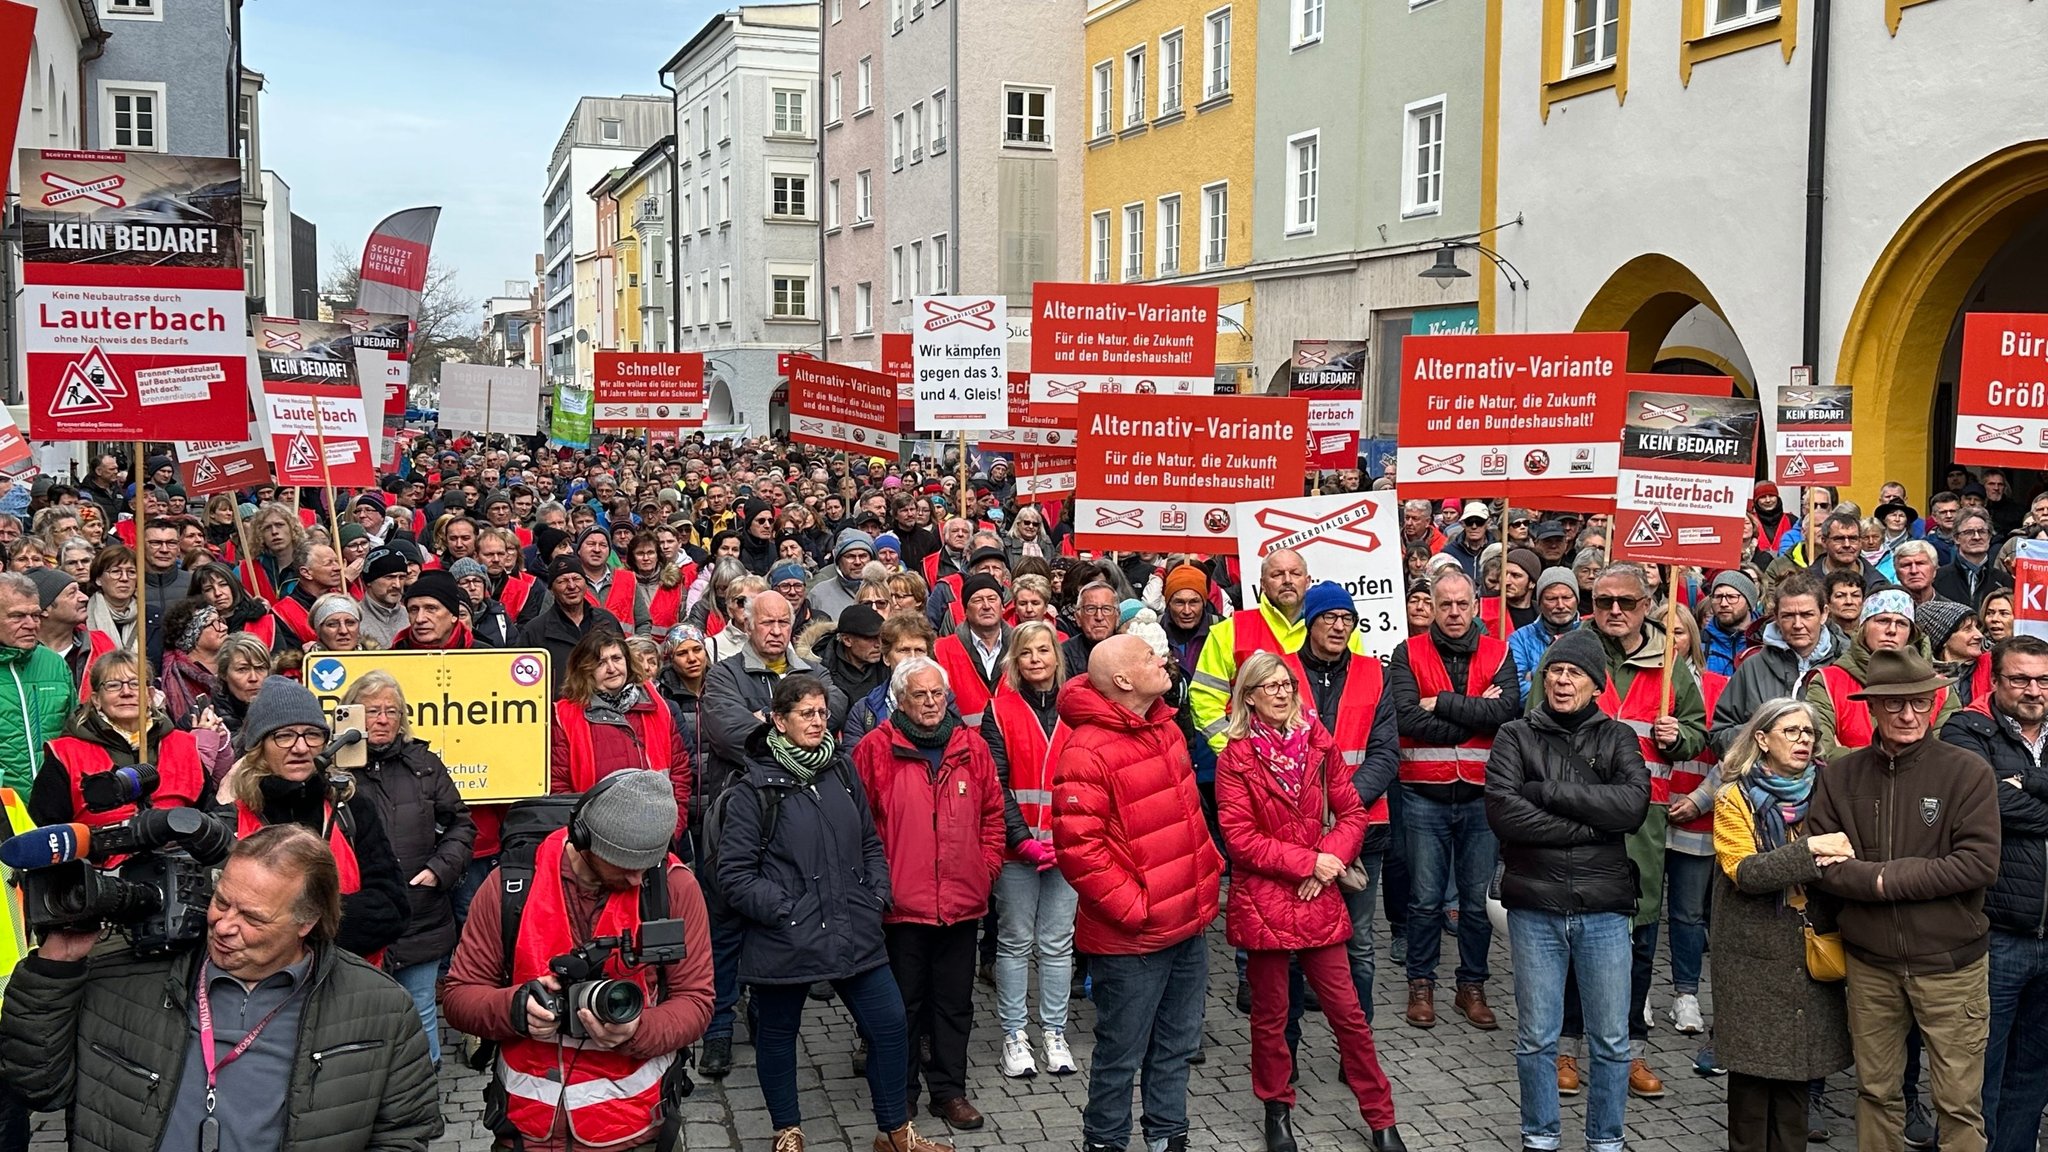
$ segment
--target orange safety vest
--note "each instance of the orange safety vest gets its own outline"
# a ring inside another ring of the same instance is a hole
[[[1672,786],[1673,764],[1656,745],[1651,731],[1661,702],[1663,678],[1666,668],[1638,670],[1626,698],[1617,697],[1612,676],[1608,678],[1597,701],[1600,710],[1608,716],[1629,726],[1637,736],[1642,756],[1650,776],[1651,804],[1668,805]]]
[[[622,568],[612,571],[611,583],[602,605],[619,621],[624,632],[629,635],[633,632],[636,611],[637,577],[630,569]]]
[[[358,892],[361,887],[360,866],[352,845],[345,836],[332,801],[323,804],[323,821],[327,826],[327,840],[337,867],[340,894],[344,897]],[[266,826],[257,813],[237,803],[237,839],[244,839]],[[382,949],[362,959],[376,967],[381,967],[384,954]]]
[[[1719,760],[1710,741],[1693,759],[1676,763],[1672,766],[1669,787],[1671,793],[1683,795],[1695,791]],[[1706,716],[1711,720],[1719,697],[1731,677],[1706,671],[1700,678]],[[1710,803],[1695,818],[1671,827],[1690,832],[1711,832],[1713,825],[1713,809]]]
[[[674,732],[673,720],[664,701],[652,684],[642,682],[641,691],[655,705],[652,723],[645,720],[649,713],[629,710],[626,717],[649,762],[641,765],[611,764],[601,772],[596,762],[591,725],[582,705],[568,700],[556,700],[555,716],[568,738],[570,787],[575,793],[586,791],[606,775],[627,768],[643,768],[667,774],[672,760]]]
[[[1835,743],[1846,749],[1867,748],[1874,740],[1874,728],[1867,702],[1851,699],[1849,694],[1863,690],[1863,686],[1851,673],[1838,665],[1831,664],[1821,669],[1821,675],[1835,711]],[[1935,691],[1933,708],[1930,714],[1930,725],[1945,706],[1947,689]]]
[[[1384,668],[1377,658],[1353,653],[1350,658],[1345,685],[1339,699],[1339,712],[1332,735],[1346,766],[1354,772],[1364,760],[1374,718],[1381,699],[1384,685]],[[1296,652],[1283,657],[1295,678],[1305,717],[1324,722],[1317,712],[1313,695],[1307,691],[1306,669]],[[1368,806],[1368,824],[1390,824],[1389,803],[1383,793]]]
[[[1049,842],[1051,838],[1052,762],[1049,755],[1053,739],[1065,726],[1063,720],[1055,720],[1054,735],[1048,735],[1041,726],[1034,709],[1004,680],[990,704],[991,717],[1002,733],[1008,764],[1008,785],[1024,823],[1031,829],[1035,838]]]
[[[497,1074],[506,1092],[505,1117],[527,1141],[548,1140],[561,1116],[572,1145],[596,1149],[632,1146],[655,1129],[660,1116],[663,1080],[676,1055],[669,1052],[645,1061],[559,1035],[550,1043],[524,1038],[500,1044]],[[511,979],[515,987],[549,974],[549,959],[572,951],[578,943],[570,927],[563,894],[562,857],[568,833],[565,828],[548,836],[536,849],[534,869],[512,956]],[[641,895],[637,887],[608,893],[589,936],[638,936]],[[625,966],[615,954],[606,960],[603,977],[637,984],[652,1002],[659,968]],[[667,868],[677,866],[672,856],[661,871],[665,880]]]
[[[1483,787],[1493,739],[1491,734],[1475,736],[1455,746],[1428,745],[1402,735],[1399,741],[1399,780],[1404,783],[1446,785],[1460,781]],[[1429,632],[1425,632],[1406,640],[1411,669],[1422,699],[1457,690]],[[1507,657],[1507,647],[1499,638],[1481,635],[1469,665],[1465,695],[1481,696]]]

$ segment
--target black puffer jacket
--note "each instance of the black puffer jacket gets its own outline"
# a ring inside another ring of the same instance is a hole
[[[370,746],[366,767],[357,775],[359,793],[375,807],[397,862],[397,874],[406,885],[410,916],[403,935],[387,951],[387,967],[394,969],[438,960],[452,953],[460,933],[453,914],[452,896],[461,883],[471,858],[476,827],[441,758],[422,741],[408,740],[387,749]],[[424,869],[434,874],[436,885],[414,885],[410,880]]]
[[[2001,829],[2000,858],[1997,878],[1987,893],[1984,910],[1995,930],[2039,938],[2048,935],[2048,769],[2035,764],[2033,755],[2015,732],[2011,719],[1996,711],[1992,700],[1984,697],[1952,716],[1940,731],[1943,742],[1974,752],[1989,763],[1996,777]],[[2019,779],[2019,788],[2007,782]]]
[[[337,809],[348,817],[341,827],[358,860],[359,891],[342,896],[342,919],[335,942],[338,947],[362,957],[389,947],[405,933],[409,915],[405,876],[401,875],[377,808],[360,789]],[[325,833],[324,803],[328,793],[328,781],[319,774],[297,784],[279,777],[265,777],[262,783],[265,807],[259,817],[261,824],[297,823],[317,833]],[[204,806],[233,830],[238,819],[239,805],[215,800]]]
[[[1501,897],[1504,906],[1565,914],[1604,912],[1634,913],[1638,887],[1636,867],[1628,856],[1625,840],[1643,821],[1649,802],[1649,779],[1636,736],[1628,726],[1597,713],[1570,731],[1542,704],[1527,718],[1500,727],[1488,760],[1485,799],[1489,823],[1500,843]]]

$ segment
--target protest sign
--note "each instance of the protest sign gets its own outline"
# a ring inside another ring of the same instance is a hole
[[[1076,490],[1078,479],[1076,457],[1071,453],[1064,455],[1022,455],[1018,458],[1013,478],[1017,503],[1051,503]]]
[[[1075,409],[1043,406],[1034,409],[1029,400],[1029,375],[1025,373],[1008,373],[1008,427],[993,427],[980,433],[975,446],[984,451],[1008,452],[1014,455],[1051,454],[1072,458],[1075,444]]]
[[[1776,483],[1798,485],[1822,484],[1840,487],[1850,483],[1853,441],[1851,388],[1846,387],[1782,386],[1778,389],[1776,426],[1773,447],[1773,477]]]
[[[2048,468],[2048,314],[1972,313],[1965,314],[1958,379],[1954,461],[1961,465]]]
[[[883,374],[806,358],[791,360],[789,371],[789,404],[790,438],[793,442],[872,455],[895,456],[898,451],[896,383]]]
[[[1130,393],[1165,396],[1214,394],[1218,291],[1216,287],[1041,283],[1034,285],[1031,345],[1031,400],[1034,405],[1073,405],[1083,393]]]
[[[262,392],[254,408],[263,441],[269,447],[278,482],[288,486],[373,487],[377,482],[371,437],[375,435],[357,379],[354,351],[345,325],[278,317],[258,317],[252,342]]]
[[[705,420],[704,360],[701,352],[647,353],[600,352],[594,355],[594,393],[593,428],[643,428],[666,431],[699,427]]]
[[[588,390],[565,384],[557,387],[550,429],[550,438],[555,444],[583,448],[588,448],[592,430],[593,393]]]
[[[1740,564],[1744,521],[1754,484],[1754,454],[1761,413],[1755,400],[1741,397],[1706,397],[1680,392],[1629,391],[1620,454],[1613,547],[1615,559],[1717,568]]]
[[[1008,419],[1006,296],[924,296],[912,300],[913,383],[914,429],[925,433],[1001,427]]]
[[[201,441],[185,440],[173,441],[181,483],[190,496],[203,496],[218,492],[239,490],[269,481],[271,473],[268,457],[262,442],[255,435],[252,427],[250,437],[242,440]]]
[[[375,442],[379,464],[389,464],[394,459],[397,433],[403,428],[405,411],[409,401],[410,372],[409,349],[411,322],[404,314],[375,313],[357,309],[335,311],[334,320],[348,328],[357,361],[358,379],[372,420],[382,425]]]
[[[1293,347],[1291,393],[1310,399],[1308,463],[1314,469],[1339,469],[1356,467],[1363,414],[1363,376],[1367,345],[1365,341],[1335,340],[1297,340]]]
[[[1299,495],[1304,471],[1307,401],[1299,398],[1118,395],[1092,393],[1083,395],[1079,405],[1078,483],[1073,523],[1079,548],[1159,551],[1231,552],[1236,546],[1236,504],[1246,500]]]
[[[2018,542],[2013,568],[2015,586],[2013,600],[2014,632],[2048,640],[2048,541],[2023,539]]]
[[[915,413],[913,378],[913,351],[911,335],[907,332],[887,332],[880,335],[882,373],[896,380],[901,431],[914,431]]]
[[[1244,501],[1237,504],[1237,557],[1244,580],[1245,608],[1256,608],[1259,594],[1256,574],[1264,557],[1279,548],[1297,551],[1318,579],[1340,584],[1352,596],[1364,652],[1385,660],[1407,636],[1399,502],[1393,491]]]
[[[540,425],[539,400],[541,373],[536,369],[453,362],[443,362],[440,371],[439,423],[444,427],[479,434],[535,435]]]
[[[304,665],[305,683],[328,711],[338,706],[352,681],[371,671],[387,672],[399,683],[413,737],[437,752],[466,802],[510,801],[547,795],[549,788],[548,746],[553,715],[547,653],[539,649],[347,652],[309,653]]]
[[[418,319],[429,274],[430,249],[441,209],[437,207],[418,207],[395,212],[380,222],[368,237],[358,271],[358,306],[374,312],[395,313]]]
[[[238,162],[231,158],[169,156],[152,153],[25,150],[20,153],[23,274],[19,316],[27,373],[29,434],[38,439],[169,439],[197,428],[236,426],[246,409],[246,300],[240,259],[241,188]]]
[[[1436,499],[1503,494],[1518,504],[1539,504],[1548,498],[1610,494],[1618,466],[1627,335],[1623,333],[1409,335],[1402,343],[1402,386],[1399,421],[1400,487],[1404,496]]]
[[[34,470],[31,466],[33,454],[10,413],[0,407],[0,476],[17,477]]]

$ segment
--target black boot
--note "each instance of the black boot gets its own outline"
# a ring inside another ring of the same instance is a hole
[[[1251,991],[1248,981],[1240,975],[1236,986],[1235,1003],[1238,1012],[1248,1015],[1251,1010]]]
[[[1373,1131],[1371,1135],[1371,1146],[1375,1152],[1409,1152],[1396,1126]]]
[[[701,1052],[697,1063],[699,1072],[708,1079],[721,1079],[731,1070],[731,1037],[708,1037],[703,1040]]]
[[[1265,1139],[1267,1152],[1297,1152],[1297,1145],[1291,1124],[1291,1106],[1280,1101],[1268,1101],[1265,1105]]]

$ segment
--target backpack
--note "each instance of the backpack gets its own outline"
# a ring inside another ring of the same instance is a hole
[[[714,885],[719,863],[719,854],[730,798],[736,790],[736,785],[727,785],[711,802],[704,815],[702,843],[696,846],[697,872],[712,876]],[[776,824],[780,805],[789,790],[781,787],[759,788],[761,809],[759,818],[760,840],[764,847],[772,837]]]

